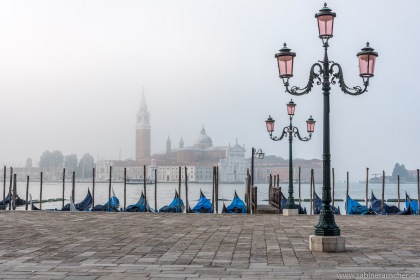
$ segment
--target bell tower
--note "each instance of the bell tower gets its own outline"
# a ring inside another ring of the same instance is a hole
[[[136,161],[138,162],[145,159],[150,159],[151,155],[151,136],[150,132],[151,128],[150,123],[150,114],[148,110],[144,93],[144,88],[141,98],[139,109],[137,113],[136,136]]]

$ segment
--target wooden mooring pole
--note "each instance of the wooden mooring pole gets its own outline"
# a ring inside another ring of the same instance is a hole
[[[63,168],[63,175],[62,184],[63,182],[62,189],[62,208],[64,208],[65,191],[65,168]]]
[[[13,210],[16,210],[16,206],[17,190],[17,186],[16,182],[17,174],[14,174],[13,177],[14,177],[13,188],[13,197],[12,202],[13,204],[12,203]]]
[[[216,166],[216,175],[215,192],[215,210],[217,214],[218,212],[218,206],[219,190],[219,168],[220,167]],[[254,178],[250,179],[253,180],[253,179]]]
[[[185,205],[186,213],[188,213],[189,206],[188,195],[188,183],[187,185],[188,180],[187,169],[186,165],[184,169],[185,173],[185,189],[186,203]]]
[[[346,216],[348,213],[348,204],[349,188],[349,173],[347,170],[346,185],[346,193],[345,206],[346,210],[345,208]]]
[[[110,166],[109,169],[109,191],[108,195],[109,193],[108,198],[109,198],[108,203],[108,213],[110,210],[111,199],[111,195],[112,179],[112,166]]]
[[[213,166],[213,172],[212,189],[212,197],[211,212],[214,213],[214,209],[215,193],[215,189],[216,173],[215,166]]]
[[[124,169],[124,182],[123,180],[124,186],[124,204],[123,208],[125,211],[126,207],[126,187],[127,175],[127,171],[125,167]]]
[[[381,209],[381,214],[385,214],[384,211],[384,199],[385,183],[385,171],[383,171],[382,182],[382,194]]]
[[[26,198],[25,209],[27,212],[28,208],[28,201],[29,185],[29,176],[27,176],[26,192]]]
[[[398,209],[400,209],[400,175],[398,175],[397,178],[397,189],[398,193],[397,196],[398,194],[397,199]]]
[[[335,197],[335,179],[334,168],[332,168],[332,207],[334,207]]]
[[[146,190],[147,192],[146,187],[146,165],[144,165],[143,168],[143,180],[144,196],[144,211],[145,213],[147,209],[146,204],[147,206],[147,195]]]
[[[247,210],[247,214],[250,214],[251,212],[251,195],[249,189],[250,191],[250,186],[251,182],[250,181],[250,176],[248,171],[247,175],[246,180],[245,186],[246,184],[246,191],[248,199],[247,200],[246,204]]]
[[[179,197],[178,202],[178,213],[181,213],[181,186],[182,180],[181,182],[182,173],[181,166],[179,166],[178,175],[179,179],[178,182],[179,180],[178,189],[178,193]]]
[[[369,178],[369,168],[366,168],[366,191],[365,195],[366,207],[368,207],[368,194]]]
[[[9,210],[11,210],[11,206],[12,192],[13,175],[13,169],[14,168],[10,167],[10,177],[9,192]]]
[[[298,174],[298,182],[299,184],[298,191],[299,199],[298,197],[299,201],[299,209],[301,206],[301,168],[299,165]]]
[[[248,205],[249,203],[249,193],[248,184],[246,180],[245,182],[245,204],[247,207],[247,212],[249,209]],[[247,177],[245,178],[248,178],[249,172],[249,167],[247,170]]]
[[[310,215],[314,214],[313,213],[313,188],[312,190],[313,184],[313,179],[314,181],[313,174],[313,169],[311,169],[310,182],[310,207],[309,205],[310,209]]]
[[[72,174],[72,200],[74,204],[75,202],[75,171],[73,171]]]
[[[40,175],[40,190],[39,205],[39,209],[42,210],[42,195],[43,179],[43,172],[41,172]]]
[[[5,165],[4,168],[3,189],[3,210],[7,209],[6,208],[5,200],[6,196],[5,194],[6,192],[6,174],[7,170]]]
[[[417,169],[417,182],[418,198],[418,210],[417,215],[420,215],[420,169]]]
[[[154,172],[154,198],[155,202],[154,207],[155,205],[155,211],[157,211],[157,169],[155,169]]]
[[[96,172],[95,168],[93,168],[92,173],[92,209],[95,205],[94,203],[95,201],[95,182]]]

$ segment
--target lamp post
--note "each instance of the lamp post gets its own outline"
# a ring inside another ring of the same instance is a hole
[[[299,211],[294,202],[293,191],[293,170],[292,149],[293,137],[297,137],[300,141],[309,141],[314,131],[315,122],[312,116],[307,120],[307,132],[309,133],[309,137],[301,137],[299,131],[297,127],[293,126],[292,121],[294,115],[295,109],[296,104],[291,100],[287,105],[287,109],[290,121],[289,126],[283,127],[282,133],[279,137],[275,136],[273,138],[272,134],[274,130],[274,124],[275,120],[273,120],[270,115],[266,121],[267,132],[268,130],[270,137],[273,141],[278,141],[282,140],[286,136],[288,136],[289,144],[289,178],[288,195],[287,202],[283,210],[283,215],[287,216],[292,215],[298,215]]]
[[[329,122],[330,107],[329,98],[331,86],[337,83],[343,92],[350,95],[359,95],[365,93],[369,84],[369,79],[374,76],[375,63],[378,53],[367,44],[357,55],[359,62],[359,74],[363,81],[363,86],[348,87],[344,81],[342,68],[339,64],[329,60],[328,55],[329,39],[333,37],[333,25],[336,15],[325,3],[324,7],[315,15],[318,23],[319,38],[322,40],[324,49],[324,56],[323,60],[313,64],[310,70],[309,80],[306,86],[302,88],[294,86],[290,87],[289,80],[293,75],[293,64],[296,54],[284,44],[284,47],[275,56],[278,63],[279,75],[283,82],[287,92],[293,95],[303,95],[309,93],[312,89],[315,79],[318,85],[322,85],[323,97],[324,101],[323,118],[323,186],[322,198],[323,204],[318,223],[315,227],[314,236],[310,236],[310,249],[314,251],[329,251],[331,252],[344,251],[345,243],[344,238],[340,238],[340,228],[335,224],[334,215],[331,206],[331,186],[330,163],[331,159],[330,150],[330,120]],[[322,239],[316,237],[336,237],[336,247],[323,246]]]
[[[254,158],[258,157],[259,159],[263,159],[265,155],[262,151],[261,149],[257,150],[253,147],[252,148],[251,165],[251,186],[254,186]]]

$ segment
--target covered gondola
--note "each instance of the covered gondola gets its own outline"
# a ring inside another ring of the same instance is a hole
[[[120,209],[119,200],[116,196],[114,192],[114,190],[112,190],[113,195],[109,200],[108,202],[103,205],[97,204],[99,205],[94,206],[91,211],[95,211],[112,212],[120,212]]]
[[[345,203],[345,206],[347,210],[347,215],[372,215],[376,214],[372,209],[360,204],[355,200],[353,200],[349,195]]]
[[[223,204],[224,207],[222,213],[237,213],[235,214],[242,213],[246,213],[247,210],[244,202],[240,199],[235,190],[234,197],[234,198],[230,205],[226,207],[224,203]]]
[[[130,205],[124,210],[127,212],[154,212],[150,207],[142,191],[140,198],[136,204]]]
[[[409,204],[407,209],[405,209],[395,214],[396,215],[413,215],[414,213],[411,207],[411,204]]]
[[[32,201],[32,197],[30,193],[29,194],[29,204],[31,208],[32,211],[36,211],[41,210],[35,206]]]
[[[194,211],[192,211],[191,207],[188,205],[186,212],[187,213],[194,213]]]
[[[226,214],[229,213],[224,202],[223,201],[222,213]]]
[[[206,198],[202,191],[200,189],[200,197],[196,205],[192,210],[195,213],[211,213],[211,211],[212,205],[210,200]]]
[[[159,212],[172,213],[180,213],[184,212],[185,208],[183,200],[180,198],[178,193],[175,189],[175,195],[173,200],[170,204],[163,207],[159,209]]]
[[[408,209],[410,206],[413,213],[414,214],[418,214],[419,209],[419,205],[418,201],[415,201],[411,200],[410,196],[406,193],[406,208]]]
[[[16,206],[21,206],[26,205],[26,201],[25,200],[20,198],[18,194],[16,194]],[[4,201],[0,201],[0,206],[7,205],[8,205],[11,199],[10,196],[10,194],[8,194],[5,199]]]
[[[281,193],[281,206],[280,213],[283,214],[283,210],[285,207],[287,202],[287,198],[284,196],[282,192]],[[306,207],[302,207],[301,205],[297,205],[298,211],[299,209],[299,214],[307,214],[307,212]]]
[[[314,191],[314,214],[320,214],[321,210],[322,210],[322,200]],[[338,207],[333,206],[332,208],[334,212],[335,215],[340,215],[340,208]]]
[[[77,211],[85,211],[89,210],[92,206],[93,197],[92,196],[89,189],[88,190],[87,196],[79,203],[73,205]],[[72,204],[68,203],[60,210],[63,211],[70,211],[70,207],[71,205]]]
[[[389,206],[388,204],[384,203],[384,207],[383,212],[382,214],[381,208],[382,200],[375,197],[372,190],[371,197],[371,208],[378,214],[390,215],[395,214],[401,211],[399,208],[393,205]]]

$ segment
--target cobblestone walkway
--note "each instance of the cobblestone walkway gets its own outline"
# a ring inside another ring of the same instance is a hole
[[[334,254],[309,252],[308,240],[319,217],[315,216],[284,217],[277,215],[150,214],[132,213],[83,213],[0,211],[0,279],[152,279],[156,278],[177,279],[225,279],[229,278],[276,279],[357,279],[357,273],[380,273],[381,279],[391,279],[384,274],[393,274],[392,279],[399,279],[397,273],[406,273],[405,278],[415,273],[420,279],[420,216],[336,216],[336,220],[346,238],[346,252]],[[356,273],[346,278],[338,273]]]

